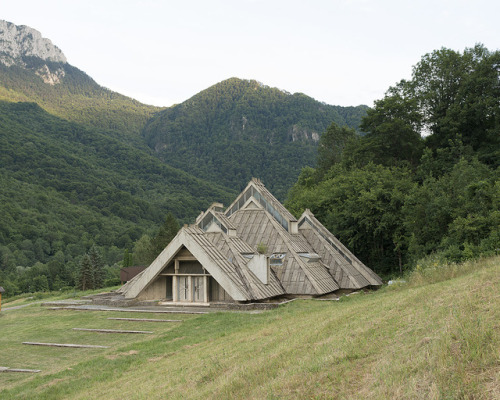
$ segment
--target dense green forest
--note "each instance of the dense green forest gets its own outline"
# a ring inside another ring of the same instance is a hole
[[[461,53],[445,48],[425,55],[415,67],[410,80],[403,80],[388,90],[384,98],[377,101],[362,122],[361,129],[367,133],[362,138],[347,128],[332,124],[321,137],[316,168],[304,168],[290,192],[286,204],[297,216],[307,207],[363,261],[382,276],[392,276],[416,265],[420,259],[431,256],[456,261],[500,252],[500,51],[491,52],[479,44]]]
[[[169,211],[182,221],[190,221],[216,198],[228,202],[236,193],[203,181],[163,163],[146,150],[141,150],[107,134],[85,126],[50,115],[36,104],[0,102],[0,215],[0,278],[11,292],[36,290],[31,281],[35,276],[46,275],[50,289],[75,284],[80,259],[93,244],[99,247],[105,263],[111,265],[122,260],[124,249],[131,248],[145,233],[155,237],[157,228]]]
[[[321,133],[333,122],[357,129],[367,110],[367,106],[351,107],[337,107],[321,103],[303,94],[292,94],[266,86],[256,81],[231,78],[206,89],[183,103],[162,111],[148,121],[143,133],[148,144],[168,163],[207,180],[238,190],[243,189],[252,177],[260,177],[278,198],[284,199],[288,190],[296,179],[302,167],[314,165],[317,142]]]
[[[77,68],[67,63],[52,62],[33,57],[23,57],[24,66],[13,65],[8,67],[0,62],[0,100],[15,102],[34,102],[51,114],[59,117],[104,131],[109,135],[133,142],[137,145],[143,143],[138,134],[146,122],[160,108],[143,104],[137,101],[102,87],[86,74]],[[60,82],[55,84],[45,83],[40,73],[40,69],[44,74],[60,75]]]

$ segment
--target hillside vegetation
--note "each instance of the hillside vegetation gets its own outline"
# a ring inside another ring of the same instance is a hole
[[[424,55],[414,68],[412,80],[404,80],[388,90],[384,98],[375,102],[375,107],[369,110],[361,125],[367,135],[360,137],[348,129],[332,124],[321,137],[318,149],[317,168],[304,168],[290,193],[285,205],[298,216],[308,208],[364,262],[382,276],[390,277],[415,267],[418,260],[438,252],[442,260],[461,261],[484,255],[497,255],[500,247],[500,104],[499,78],[500,51],[491,52],[478,45],[461,53],[446,48]]]
[[[259,313],[217,313],[200,316],[181,316],[183,323],[153,324],[107,320],[106,317],[138,317],[142,314],[48,310],[37,305],[17,310],[8,310],[8,302],[0,315],[2,362],[12,368],[41,368],[39,375],[0,373],[0,398],[5,399],[207,399],[305,399],[444,399],[492,399],[500,397],[500,257],[459,265],[430,265],[411,276],[408,284],[400,284],[369,293],[361,293],[333,301],[297,300],[270,312]],[[72,349],[23,346],[22,341],[69,342],[109,345],[110,349]],[[151,335],[111,335],[71,331],[72,327],[152,330]]]
[[[102,87],[86,74],[70,64],[52,62],[33,57],[23,57],[27,67],[14,66],[7,67],[0,62],[0,100],[15,102],[35,102],[47,112],[64,119],[95,128],[112,136],[139,144],[141,143],[139,133],[146,122],[160,108],[143,104],[137,101]],[[55,84],[48,84],[38,75],[34,71],[44,66],[53,74],[63,70],[64,76],[60,78],[60,82]]]
[[[289,188],[296,179],[302,167],[314,165],[317,142],[320,136],[332,122],[357,128],[368,107],[338,107],[321,103],[303,94],[292,94],[266,86],[256,81],[232,78],[208,88],[182,103],[162,111],[148,121],[143,132],[146,142],[166,162],[202,178],[238,190],[243,189],[252,177],[260,177],[277,197],[283,199]]]
[[[11,296],[19,290],[27,291],[28,287],[15,286],[40,274],[47,275],[49,287],[55,289],[56,274],[63,280],[63,285],[73,285],[79,259],[93,243],[103,249],[106,263],[112,264],[122,259],[124,250],[128,248],[146,232],[153,233],[169,211],[183,221],[191,220],[217,198],[227,202],[235,195],[216,185],[208,184],[184,172],[162,163],[146,149],[142,150],[95,129],[52,116],[34,103],[9,103],[0,101],[0,182],[2,189],[0,194],[0,279]],[[33,266],[38,266],[30,272],[24,268]]]

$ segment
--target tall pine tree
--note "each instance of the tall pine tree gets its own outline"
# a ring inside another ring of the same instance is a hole
[[[94,283],[94,289],[103,287],[104,267],[103,263],[102,258],[96,246],[94,244],[89,251],[88,255],[89,255],[91,265],[91,269]]]
[[[154,254],[153,259],[157,257],[176,235],[180,228],[179,224],[175,217],[169,212],[166,217],[166,218],[157,235],[152,241],[152,250]]]
[[[103,287],[104,267],[101,255],[94,244],[89,251],[89,252],[84,255],[80,264],[80,269],[79,276],[78,285],[81,290],[90,290],[99,288]]]
[[[79,289],[83,290],[83,291],[95,288],[94,287],[94,282],[93,278],[91,261],[89,255],[85,254],[82,259],[80,265],[79,277],[78,282]]]

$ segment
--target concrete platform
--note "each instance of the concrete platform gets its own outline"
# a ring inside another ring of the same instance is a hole
[[[128,300],[122,295],[110,292],[91,296],[87,296],[81,300],[69,300],[55,301],[42,303],[42,305],[55,310],[59,309],[89,311],[103,311],[136,312],[168,314],[204,314],[216,312],[260,312],[273,309],[294,300],[286,300],[273,302],[257,303],[231,303],[187,304],[168,302]]]

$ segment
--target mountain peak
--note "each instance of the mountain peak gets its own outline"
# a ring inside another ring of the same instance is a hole
[[[59,48],[52,43],[49,39],[43,38],[40,32],[27,26],[21,25],[19,26],[7,21],[0,20],[0,62],[8,66],[13,65],[25,65],[23,57],[37,57],[43,60],[48,61],[67,63],[67,59]]]

